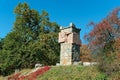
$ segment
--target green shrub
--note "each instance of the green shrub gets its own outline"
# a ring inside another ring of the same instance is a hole
[[[99,60],[99,64],[98,67],[100,71],[108,75],[109,76],[110,76],[114,73],[116,73],[120,71],[120,64],[119,66],[120,59],[117,55],[117,52],[110,52],[109,54],[105,53],[105,55],[101,58],[103,59]],[[107,55],[109,56],[106,56]]]
[[[107,75],[102,73],[101,73],[97,75],[95,79],[96,80],[107,80]]]
[[[120,80],[120,70],[119,72],[113,73],[109,78],[109,80]]]

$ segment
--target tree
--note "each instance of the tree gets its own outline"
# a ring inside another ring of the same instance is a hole
[[[59,45],[57,41],[58,34],[59,28],[58,24],[54,22],[50,22],[49,16],[47,12],[46,11],[42,11],[42,13],[40,14],[35,10],[34,9],[30,9],[29,5],[26,3],[19,3],[15,9],[14,11],[16,15],[16,20],[13,27],[13,30],[5,37],[4,42],[3,48],[1,53],[4,55],[2,56],[6,55],[6,59],[5,57],[4,63],[2,63],[1,68],[3,70],[0,70],[6,74],[3,75],[6,75],[12,72],[13,72],[14,69],[31,68],[33,68],[36,63],[41,63],[45,65],[53,65],[57,63],[59,59]],[[5,73],[6,70],[9,70],[10,68],[10,71]]]
[[[120,57],[119,59],[120,51],[118,48],[120,48],[119,46],[120,46],[119,42],[120,38],[120,18],[119,14],[120,8],[117,8],[111,12],[107,17],[100,22],[96,24],[93,22],[90,23],[90,26],[93,26],[93,30],[89,32],[89,33],[85,35],[85,39],[88,40],[89,44],[88,45],[89,47],[93,52],[94,53],[98,54],[99,52],[99,56],[98,56],[100,59],[99,69],[104,72],[108,74],[109,76],[110,74],[111,76],[112,72],[116,72],[120,70],[119,65]],[[100,57],[101,55],[101,59]]]
[[[80,58],[82,62],[89,62],[93,61],[92,55],[90,49],[86,46],[88,45],[82,45],[80,49]]]
[[[113,10],[113,12],[107,16],[107,17],[97,24],[96,24],[93,22],[90,23],[89,26],[93,26],[93,30],[89,32],[89,33],[84,36],[86,40],[90,41],[89,42],[89,45],[91,48],[92,49],[95,51],[101,50],[106,51],[110,50],[114,51],[113,46],[113,45],[115,41],[115,39],[119,38],[120,36],[120,25],[119,12],[120,8],[116,8],[118,9]]]
[[[3,48],[4,43],[4,39],[2,37],[0,40],[0,66],[3,62],[2,56],[3,57],[1,53],[1,52]],[[1,70],[0,73],[1,75]]]
[[[4,38],[1,38],[0,41],[0,50],[2,50],[2,47],[4,43]]]

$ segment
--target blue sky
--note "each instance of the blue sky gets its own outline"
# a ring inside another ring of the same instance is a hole
[[[98,22],[102,20],[104,18],[115,8],[120,6],[120,0],[0,0],[0,38],[2,38],[6,36],[12,29],[13,25],[15,21],[15,18],[14,9],[20,1],[21,2],[27,2],[30,6],[31,8],[35,9],[40,12],[43,10],[46,10],[48,12],[50,16],[50,20],[53,21],[57,22],[60,25],[65,27],[69,25],[70,22],[73,22],[76,26],[78,28],[82,28],[80,38],[81,38],[83,43],[85,43],[85,41],[83,39],[84,34],[88,32],[89,31],[86,27],[87,24],[91,21]]]

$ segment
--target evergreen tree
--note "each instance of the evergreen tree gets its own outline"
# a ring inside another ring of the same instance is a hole
[[[0,38],[0,50],[2,50],[2,47],[4,43],[4,38]]]
[[[9,73],[13,72],[14,69],[28,68],[32,68],[37,63],[41,63],[45,65],[54,65],[57,61],[58,63],[59,57],[59,45],[57,41],[58,37],[59,26],[54,22],[50,22],[49,16],[47,12],[46,11],[42,11],[42,12],[40,15],[37,10],[31,9],[27,3],[19,3],[15,9],[14,11],[16,15],[16,20],[14,24],[13,29],[5,38],[3,48],[1,52],[2,56],[4,56],[6,57],[4,60],[4,61],[1,66],[0,64],[2,74],[5,75],[9,74]],[[6,71],[9,70],[11,71]]]

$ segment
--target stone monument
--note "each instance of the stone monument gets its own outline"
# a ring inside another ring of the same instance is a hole
[[[80,35],[80,31],[81,29],[76,28],[74,24],[73,23],[69,23],[71,24],[66,28],[64,28],[60,27],[61,31],[59,33],[59,42],[61,47],[59,48],[61,48],[60,53],[60,65],[70,65],[74,63],[75,62],[79,62],[80,60],[80,48],[81,44]]]

